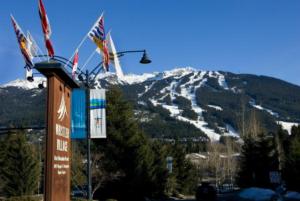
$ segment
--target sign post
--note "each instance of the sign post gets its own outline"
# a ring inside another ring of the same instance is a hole
[[[72,79],[64,69],[61,63],[53,62],[44,62],[35,64],[35,68],[40,72],[47,77],[47,124],[46,145],[45,172],[45,182],[44,201],[70,201],[70,176],[71,172],[70,159],[71,159],[70,154],[71,142],[70,138],[71,124],[70,120],[71,116],[71,109],[70,104],[72,89],[80,86]]]

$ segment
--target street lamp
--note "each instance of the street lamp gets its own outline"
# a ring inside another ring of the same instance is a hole
[[[151,61],[148,56],[145,50],[143,54],[143,55],[140,61],[141,64],[147,64],[151,63]]]
[[[89,112],[90,107],[89,98],[90,100],[89,94],[89,90],[90,88],[94,88],[95,84],[95,80],[97,76],[101,71],[103,68],[103,62],[101,62],[89,72],[87,69],[86,72],[84,72],[78,68],[80,72],[78,76],[78,80],[79,80],[84,84],[86,91],[86,106],[87,116],[86,120],[87,120],[86,124],[87,128],[87,150],[88,148],[87,157],[87,163],[88,183],[88,191],[87,196],[88,200],[92,200],[92,193],[91,195],[92,187],[91,162],[90,143],[91,145],[90,130],[90,110]],[[146,50],[135,50],[131,51],[124,51],[116,53],[116,57],[121,57],[128,53],[138,53],[143,52],[143,55],[140,61],[140,63],[144,64],[148,64],[152,62],[151,61],[148,57],[146,53]]]
[[[86,70],[84,73],[78,66],[78,72],[79,70],[78,76],[78,80],[82,83],[88,88],[92,88],[94,85],[95,80],[97,76],[101,71],[103,68],[103,62],[98,63],[91,71]],[[140,63],[143,64],[148,64],[152,62],[149,58],[147,53],[146,50],[130,50],[126,51],[121,51],[116,53],[116,56],[119,58],[129,53],[143,53],[141,60],[140,58]],[[72,69],[73,63],[73,62],[63,57],[54,55],[51,59],[52,60],[57,61],[63,64],[67,67],[71,69]],[[28,81],[32,82],[34,81],[34,77],[32,76],[27,78]],[[47,57],[47,55],[38,55],[35,57]],[[42,86],[44,85],[40,84],[39,84],[38,88],[43,88]]]

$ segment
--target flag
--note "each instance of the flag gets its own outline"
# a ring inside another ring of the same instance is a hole
[[[27,67],[32,68],[33,66],[32,58],[31,57],[29,51],[27,47],[28,47],[28,41],[25,35],[16,21],[12,15],[11,14],[11,18],[14,29],[19,45],[20,49],[25,61]]]
[[[27,49],[28,49],[30,54],[30,58],[33,59],[36,55],[37,57],[38,47],[35,41],[31,35],[29,31],[27,33],[27,41],[28,41],[27,45]]]
[[[42,0],[39,0],[39,14],[41,21],[42,28],[44,35],[45,43],[48,53],[49,56],[52,57],[54,56],[54,50],[52,44],[50,40],[51,33],[52,33],[50,25]]]
[[[85,89],[73,89],[71,95],[71,118],[71,139],[85,139],[87,136],[86,117],[87,119],[86,97],[86,93]]]
[[[78,49],[77,49],[74,56],[73,61],[72,74],[73,80],[75,78],[75,74],[78,66],[78,61],[79,57],[78,53]]]
[[[91,89],[90,92],[90,109],[90,137],[93,138],[106,138],[106,105],[105,90],[103,89]]]
[[[107,47],[105,30],[104,27],[104,19],[103,14],[102,14],[91,29],[88,34],[89,38],[94,42],[101,51],[102,52],[103,62],[104,69],[107,71],[109,70],[109,52]]]
[[[110,60],[112,60],[115,67],[116,73],[116,75],[120,78],[124,77],[124,76],[120,63],[117,53],[115,46],[110,33],[107,34],[108,46],[110,58]]]

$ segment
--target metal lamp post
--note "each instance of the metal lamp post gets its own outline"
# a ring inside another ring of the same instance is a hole
[[[78,75],[78,79],[84,84],[86,91],[86,108],[87,114],[86,112],[87,118],[86,117],[87,133],[87,170],[88,176],[87,174],[88,180],[87,199],[92,201],[92,185],[91,164],[91,152],[90,147],[91,143],[90,128],[90,114],[89,110],[90,108],[90,104],[89,89],[93,88],[95,83],[95,80],[98,74],[100,73],[103,66],[103,62],[101,62],[94,68],[89,72],[87,69],[84,73],[80,69],[80,74]],[[147,64],[151,63],[151,61],[147,55],[145,50],[135,50],[133,51],[126,51],[118,52],[117,55],[119,57],[123,56],[128,53],[138,53],[143,52],[143,55],[140,61],[141,64]]]

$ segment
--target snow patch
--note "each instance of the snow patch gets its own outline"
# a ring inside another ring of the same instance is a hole
[[[228,131],[223,134],[227,136],[239,137],[239,134],[230,124],[226,124],[226,131]]]
[[[228,90],[229,89],[227,83],[225,79],[225,76],[222,74],[218,72],[214,72],[218,75],[218,82],[221,87],[223,87],[223,89]]]
[[[288,131],[289,134],[291,134],[291,130],[293,126],[298,126],[299,124],[300,123],[292,122],[287,122],[281,121],[277,121],[278,124],[282,125],[282,127],[283,129]]]
[[[161,104],[162,107],[166,109],[170,112],[172,117],[175,117],[179,115],[179,114],[183,111],[179,109],[177,105],[173,105]]]
[[[206,105],[209,107],[219,111],[223,111],[223,110],[220,106],[214,105]]]
[[[147,84],[145,87],[145,91],[139,94],[138,95],[139,98],[148,92],[153,86],[156,82],[152,82],[154,83],[150,83],[152,84],[148,86]]]
[[[265,189],[261,188],[252,187],[250,188],[249,188],[242,190],[239,194],[240,197],[246,199],[257,201],[271,200],[272,197],[276,195],[277,194],[273,191],[269,189]]]
[[[147,103],[143,101],[138,101],[137,103],[141,105],[147,106]]]
[[[276,117],[277,119],[279,116],[279,114],[275,112],[272,111],[272,110],[265,108],[260,105],[256,105],[254,98],[253,100],[252,98],[249,102],[250,105],[259,110],[262,110],[267,112],[271,115]]]

